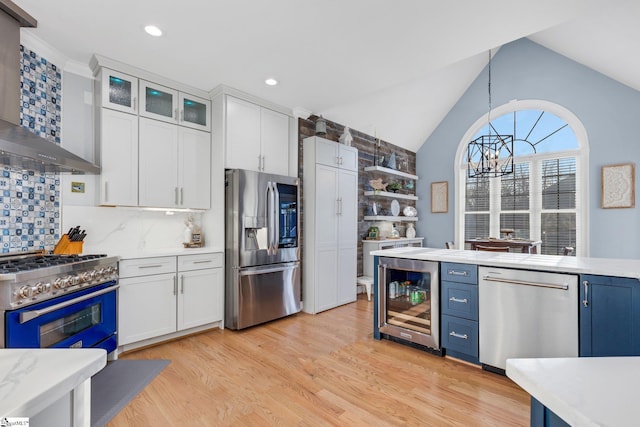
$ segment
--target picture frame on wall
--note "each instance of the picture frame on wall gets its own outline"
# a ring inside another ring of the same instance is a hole
[[[438,182],[431,182],[431,213],[448,213],[448,181],[442,181]]]
[[[635,163],[625,163],[605,166],[601,167],[601,198],[602,208],[606,209],[619,208],[631,208],[635,207]]]

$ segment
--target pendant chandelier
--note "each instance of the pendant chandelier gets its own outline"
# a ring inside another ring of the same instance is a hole
[[[481,177],[497,177],[513,173],[514,169],[513,160],[513,135],[500,135],[493,126],[491,122],[492,99],[491,94],[491,51],[489,51],[488,76],[488,101],[489,106],[488,119],[488,134],[480,136],[470,142],[468,146],[467,154],[468,178]]]

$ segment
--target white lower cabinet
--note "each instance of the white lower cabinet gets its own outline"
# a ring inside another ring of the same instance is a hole
[[[120,278],[118,322],[118,346],[125,350],[169,339],[212,326],[220,326],[223,318],[224,280],[223,264],[225,256],[221,253],[144,258],[124,260],[120,262]]]
[[[170,274],[154,275],[130,278],[120,279],[118,323],[118,344],[123,345],[171,333],[176,331],[176,298],[174,294],[175,273]]]
[[[177,329],[182,330],[222,320],[223,316],[223,281],[222,257],[218,259],[189,256],[178,256],[179,287],[177,305]],[[219,268],[210,268],[214,265],[219,265]]]

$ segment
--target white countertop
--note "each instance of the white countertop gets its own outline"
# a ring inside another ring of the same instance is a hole
[[[640,260],[630,259],[597,258],[516,253],[508,253],[451,249],[405,247],[400,248],[372,251],[371,255],[442,262],[452,262],[499,267],[526,269],[579,274],[590,274],[633,278],[640,279]]]
[[[587,357],[583,358],[507,359],[506,375],[571,426],[610,426],[621,427],[638,425],[637,387],[640,382],[640,357]]]
[[[208,253],[215,253],[224,252],[224,248],[213,247],[191,248],[178,248],[164,248],[141,251],[125,251],[114,255],[119,255],[121,259],[130,259],[147,258],[165,256],[173,256],[188,255]]]
[[[408,241],[419,241],[424,240],[424,237],[406,238],[408,237],[401,237],[399,238],[393,239],[389,238],[381,239],[363,239],[362,242],[365,243],[377,243],[375,244],[382,243],[405,242]]]
[[[102,349],[0,349],[0,417],[8,416],[13,417],[31,417],[40,412],[82,383],[106,366],[106,351]]]

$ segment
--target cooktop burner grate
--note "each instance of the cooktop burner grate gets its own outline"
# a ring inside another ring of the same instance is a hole
[[[0,273],[12,273],[37,269],[66,264],[86,261],[98,258],[106,257],[107,255],[103,254],[91,255],[51,255],[29,256],[24,258],[0,260]]]

